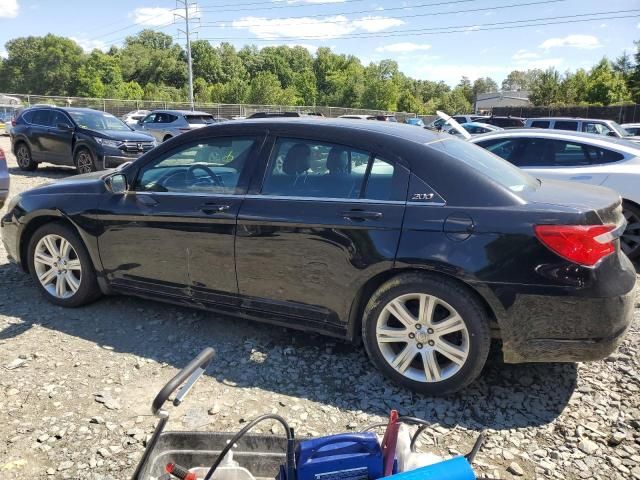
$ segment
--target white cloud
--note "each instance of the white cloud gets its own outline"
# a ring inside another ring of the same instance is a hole
[[[0,0],[0,18],[15,18],[18,14],[19,10],[19,6],[17,0]]]
[[[392,27],[401,25],[405,23],[405,22],[399,19],[379,16],[367,16],[352,22],[355,27],[359,28],[368,32],[378,32]]]
[[[282,18],[244,17],[231,23],[232,28],[245,29],[257,37],[263,39],[293,38],[310,39],[329,39],[341,37],[357,31],[376,32],[405,23],[401,20],[384,17],[365,17],[351,21],[344,14],[322,18],[305,17],[301,18]]]
[[[137,8],[128,16],[133,17],[134,23],[147,26],[160,26],[174,21],[174,10],[170,8],[152,7],[140,7],[142,8]]]
[[[109,45],[103,41],[97,40],[82,39],[72,36],[69,38],[74,41],[86,52],[90,52],[95,49],[98,49],[102,51],[106,51],[109,47]]]
[[[414,52],[419,51],[425,51],[431,49],[431,45],[427,44],[420,44],[409,42],[401,42],[397,43],[390,44],[376,48],[376,51],[381,52],[404,53]]]
[[[590,35],[580,35],[575,34],[560,38],[551,38],[544,41],[538,48],[549,49],[556,47],[567,47],[583,49],[593,49],[601,47],[601,45],[597,37]]]
[[[2,58],[6,58],[4,59],[8,58],[8,52],[6,50],[2,49],[1,51],[0,49],[0,57]]]
[[[521,49],[516,52],[512,57],[513,60],[519,61],[535,59],[540,57],[540,55],[534,52],[528,52],[527,50]]]

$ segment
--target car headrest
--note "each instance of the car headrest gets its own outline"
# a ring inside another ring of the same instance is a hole
[[[348,157],[345,150],[339,147],[333,147],[330,151],[328,155],[326,164],[327,168],[331,174],[337,174],[348,173],[349,161]]]
[[[288,175],[299,175],[310,169],[310,156],[311,152],[308,145],[300,143],[301,144],[296,144],[291,147],[284,158],[282,168],[284,173]]]

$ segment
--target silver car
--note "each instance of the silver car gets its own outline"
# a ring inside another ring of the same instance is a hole
[[[210,113],[185,110],[157,110],[152,112],[133,126],[134,129],[148,133],[154,136],[158,142],[162,142],[188,131],[219,122]]]
[[[0,208],[2,208],[7,197],[9,192],[10,177],[8,172],[6,158],[2,149],[0,149]]]
[[[627,131],[613,120],[577,118],[571,117],[541,117],[539,118],[528,118],[525,123],[525,128],[535,128],[574,131],[625,139],[635,142],[640,142],[640,137],[634,135]]]

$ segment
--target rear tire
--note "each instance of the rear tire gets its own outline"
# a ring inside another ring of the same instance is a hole
[[[623,213],[628,223],[626,228],[620,240],[623,252],[632,260],[634,260],[640,257],[640,208],[635,205],[628,202],[623,202]]]
[[[30,149],[26,143],[22,142],[19,142],[15,149],[16,155],[16,160],[18,165],[21,170],[26,171],[32,171],[36,170],[38,166],[37,162],[33,161],[32,155]]]
[[[88,253],[82,241],[76,232],[68,226],[58,223],[48,223],[36,230],[30,240],[28,248],[28,258],[29,270],[38,288],[47,300],[54,304],[65,307],[77,307],[95,300],[100,296],[100,291],[96,277],[96,273]]]
[[[78,174],[90,173],[96,171],[97,169],[95,162],[95,156],[89,149],[85,147],[80,147],[76,152],[74,156],[74,163],[76,167]]]
[[[431,395],[447,395],[462,389],[476,379],[482,371],[489,352],[491,341],[489,322],[483,306],[466,288],[447,278],[429,274],[410,273],[400,275],[386,282],[372,296],[364,312],[362,334],[366,350],[373,364],[386,376],[397,384],[421,393]]]

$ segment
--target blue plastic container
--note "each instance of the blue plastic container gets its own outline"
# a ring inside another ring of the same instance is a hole
[[[344,433],[300,442],[296,451],[297,480],[374,480],[383,476],[383,460],[382,451],[375,434],[370,432],[362,433]]]
[[[476,476],[471,466],[465,457],[460,456],[434,464],[389,476],[384,480],[476,480]]]

